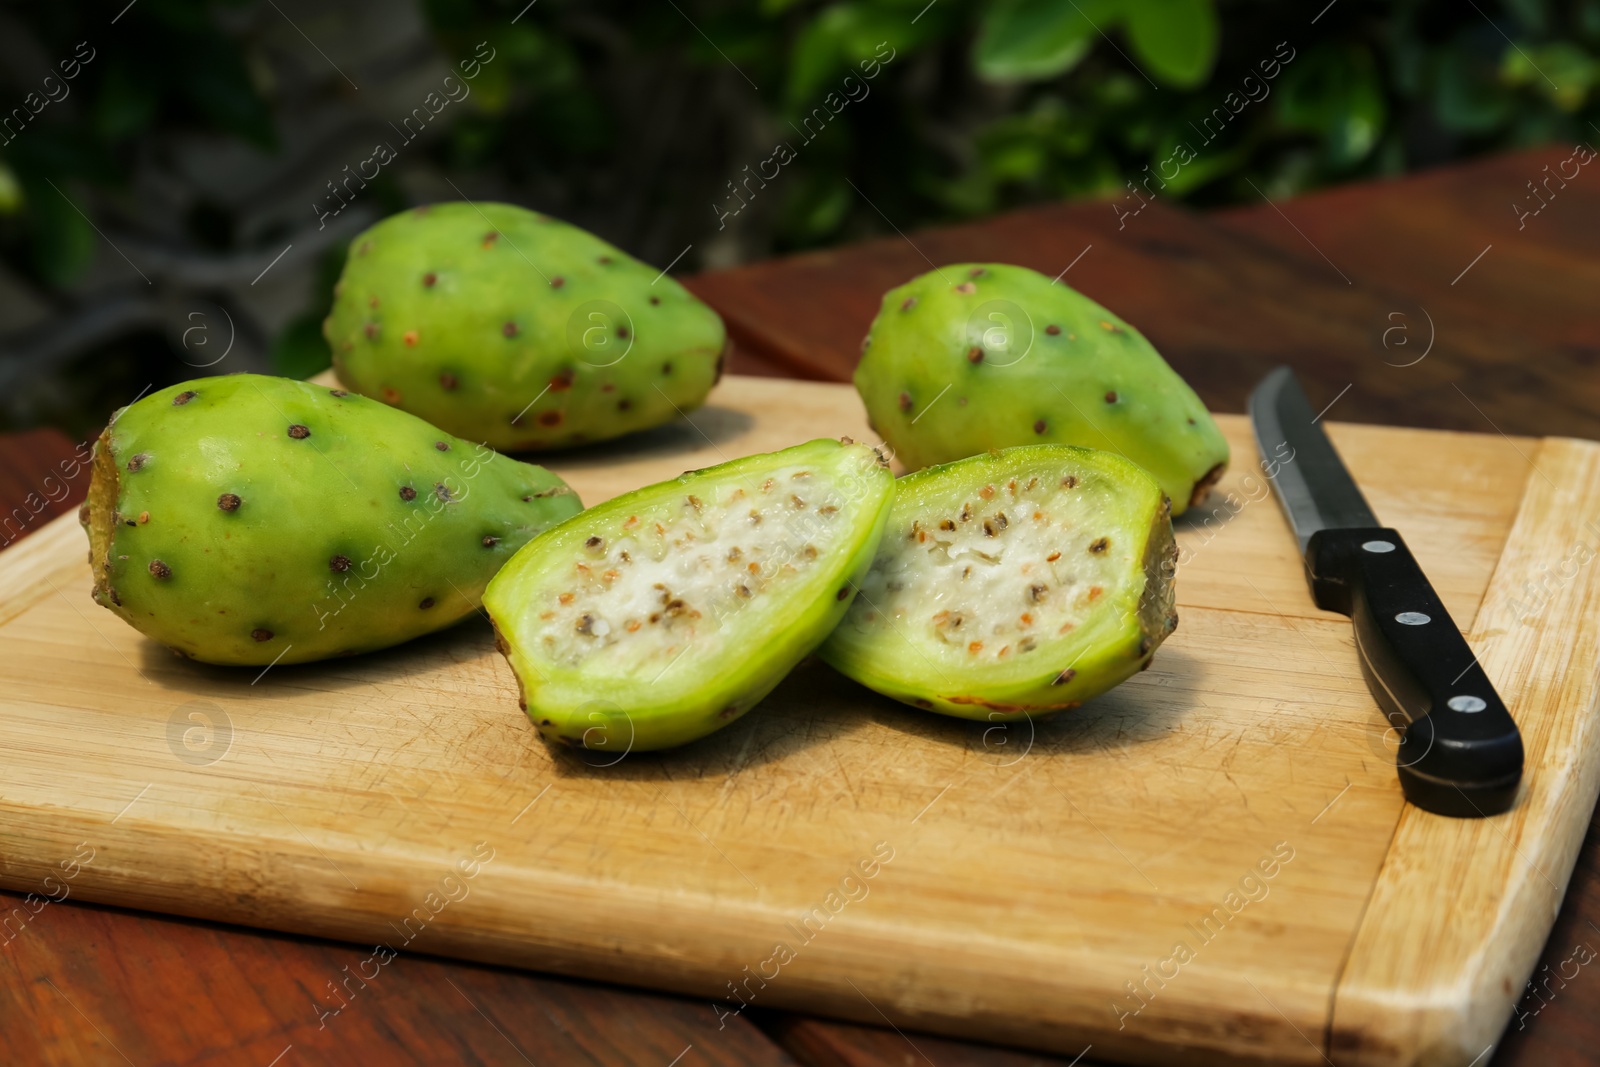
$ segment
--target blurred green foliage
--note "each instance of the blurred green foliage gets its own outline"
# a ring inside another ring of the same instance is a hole
[[[420,0],[444,56],[462,56],[487,39],[499,53],[475,82],[473,98],[430,150],[447,171],[488,174],[534,201],[553,188],[568,202],[549,206],[586,219],[612,212],[675,214],[712,237],[726,185],[791,131],[885,43],[894,53],[864,97],[845,106],[774,183],[761,233],[746,238],[741,254],[760,255],[922,224],[977,216],[1041,199],[1113,194],[1186,142],[1198,150],[1162,195],[1199,204],[1229,203],[1414,167],[1509,146],[1599,138],[1600,0],[1394,0],[1337,0],[1326,7],[1251,0],[687,0],[539,0]],[[73,84],[85,122],[44,121],[0,149],[0,257],[43,288],[63,286],[79,275],[96,249],[94,230],[51,186],[121,189],[140,143],[156,130],[193,126],[273,150],[273,114],[237,43],[219,27],[219,12],[255,0],[143,0],[110,37],[85,32],[91,4],[12,5],[49,55],[68,55],[86,37],[101,49]],[[650,159],[640,159],[653,98],[686,86],[691,99]],[[1252,76],[1269,88],[1202,143],[1193,135]],[[304,363],[314,308],[278,343],[289,366]],[[200,248],[227,244],[227,224],[197,209],[191,229]],[[1270,80],[1261,71],[1283,41],[1294,54]]]
[[[141,0],[136,17],[123,18],[111,29],[103,5],[76,2],[8,4],[9,16],[29,26],[57,87],[13,72],[1,80],[0,117],[17,119],[0,139],[0,255],[22,275],[48,287],[64,287],[80,276],[92,259],[98,239],[92,224],[64,196],[80,183],[115,192],[126,188],[131,162],[149,136],[158,130],[192,129],[229,135],[269,151],[277,145],[270,109],[248,72],[240,47],[219,27],[218,11],[250,0]],[[219,244],[202,216],[189,226],[202,248]],[[74,62],[76,74],[65,78],[66,62]],[[71,100],[72,119],[62,112]]]
[[[1228,203],[1407,169],[1500,148],[1599,137],[1595,90],[1600,74],[1600,0],[1521,0],[1465,6],[1452,0],[1338,1],[1325,7],[1244,0],[937,0],[770,0],[747,4],[681,1],[677,7],[652,3],[606,5],[615,49],[738,89],[743,78],[762,87],[749,93],[757,118],[781,140],[787,124],[813,108],[884,41],[896,52],[870,98],[844,109],[837,122],[786,171],[770,249],[799,249],[885,228],[879,210],[900,228],[979,215],[1040,199],[1115,194],[1186,141],[1198,151],[1162,194],[1201,204]],[[602,162],[626,160],[627,97],[608,84],[606,53],[574,28],[594,14],[574,0],[544,0],[514,27],[506,22],[524,0],[426,0],[430,19],[443,39],[460,45],[486,35],[511,58],[495,72],[515,89],[454,134],[454,161],[576,181]],[[1291,54],[1259,102],[1250,102],[1214,137],[1196,138],[1196,128],[1274,54],[1282,41]],[[745,157],[722,166],[735,179]]]

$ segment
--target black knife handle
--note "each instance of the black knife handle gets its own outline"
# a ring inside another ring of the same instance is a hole
[[[1518,728],[1468,645],[1397,531],[1385,528],[1323,530],[1313,535],[1306,549],[1306,564],[1316,605],[1352,617],[1363,678],[1388,719],[1402,737],[1396,765],[1405,796],[1412,803],[1431,812],[1455,817],[1480,817],[1506,811],[1515,801],[1525,755]]]

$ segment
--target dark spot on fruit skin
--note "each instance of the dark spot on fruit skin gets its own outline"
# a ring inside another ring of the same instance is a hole
[[[338,398],[343,398],[349,396],[348,392],[341,389],[330,389],[329,395]]]
[[[971,278],[977,278],[983,275],[986,271],[982,268],[975,268],[970,271],[968,276]]]
[[[661,302],[659,296],[652,295],[649,299],[649,303],[653,306],[658,306]]]
[[[1060,673],[1051,683],[1053,685],[1061,685],[1069,682],[1076,676],[1076,671],[1071,668],[1067,668]]]
[[[1043,419],[1039,419],[1034,422],[1033,429],[1036,434],[1044,434],[1047,428],[1047,422]]]
[[[378,323],[374,322],[367,322],[364,327],[365,336],[370,340],[376,340],[380,332],[380,327]]]
[[[519,329],[516,323],[508,321],[503,325],[502,330],[503,335],[508,338],[513,338],[518,335]]]
[[[270,630],[263,628],[258,628],[251,631],[250,635],[256,642],[265,642],[273,639],[274,633]]]
[[[1071,475],[1066,475],[1061,481],[1062,487],[1070,489],[1076,488],[1079,483],[1078,477]]]
[[[836,593],[836,600],[841,601],[845,600],[849,596],[850,590],[848,586],[847,587],[843,587]]]
[[[497,231],[488,231],[483,238],[483,244],[486,248],[497,241],[500,235]]]
[[[453,501],[453,495],[450,489],[442,483],[436,483],[434,488],[435,494],[438,499],[443,502],[448,503]]]
[[[399,490],[399,496],[404,501],[413,501],[416,497],[416,490],[410,486],[402,486]]]
[[[538,421],[542,426],[553,427],[559,425],[563,420],[564,416],[562,412],[558,410],[553,410],[540,413],[538,417]]]
[[[908,412],[912,410],[913,404],[913,400],[909,392],[902,392],[899,397],[899,407],[904,412]]]
[[[1046,326],[1046,333],[1052,336],[1059,335],[1061,331],[1059,325],[1051,324]]]
[[[238,495],[230,493],[224,493],[219,496],[217,502],[218,509],[228,512],[236,511],[241,506],[242,500]]]
[[[1118,394],[1114,391],[1107,391],[1104,398],[1105,402],[1109,404],[1118,402]]]
[[[458,386],[458,380],[455,374],[447,373],[442,373],[439,377],[439,381],[441,388],[447,391],[454,391]]]
[[[670,376],[673,372],[673,364],[670,362],[662,363],[661,372],[664,376]]]
[[[562,369],[550,380],[549,387],[552,392],[561,392],[570,389],[575,380],[576,375],[574,368],[568,367]]]
[[[613,261],[611,256],[603,255],[597,258],[597,262],[602,265],[610,265]]]
[[[915,698],[912,702],[915,706],[923,709],[930,710],[935,706],[932,702],[924,698]]]
[[[122,602],[117,592],[114,588],[108,588],[108,595],[113,604],[117,606],[121,606]]]
[[[1196,420],[1192,417],[1190,417],[1186,420],[1188,425],[1196,425]]]
[[[551,278],[549,283],[552,288],[560,288],[564,286],[565,282],[565,278],[559,275]]]
[[[348,557],[341,554],[337,554],[330,558],[329,563],[329,569],[337,573],[342,573],[348,571],[352,565],[352,561]]]
[[[425,597],[418,605],[419,609],[426,610],[434,606],[435,602],[434,598],[430,597]]]
[[[287,432],[289,437],[298,440],[307,438],[311,435],[309,429],[301,424],[294,424],[289,427]]]
[[[631,400],[627,398],[618,400],[617,407],[619,411],[627,411],[631,409],[632,405]]]
[[[917,297],[907,297],[901,304],[900,310],[905,311],[909,310],[915,306],[917,302]]]
[[[172,404],[175,406],[181,406],[186,404],[198,395],[197,391],[189,390],[180,393],[173,397]]]
[[[1109,548],[1109,539],[1105,537],[1101,537],[1094,541],[1089,547],[1089,551],[1094,554],[1102,554]]]
[[[630,336],[630,331],[625,327],[618,327],[616,331],[617,338],[626,339]]]
[[[491,548],[498,544],[500,539],[496,536],[492,535],[485,535],[482,539],[482,545],[487,548]]]
[[[584,543],[587,548],[593,549],[599,547],[603,542],[601,538],[597,536],[590,536]]]
[[[147,454],[139,453],[130,458],[126,466],[130,472],[136,472],[142,469],[148,459]]]
[[[162,561],[158,559],[154,559],[149,563],[148,568],[150,574],[160,580],[165,580],[170,578],[172,573],[170,567]]]
[[[433,271],[423,274],[422,283],[426,288],[431,288],[437,283],[437,276]]]
[[[981,363],[984,357],[984,352],[981,347],[975,346],[967,350],[966,357],[969,362],[975,364]]]
[[[434,446],[438,451],[445,452],[450,451],[450,446],[447,442],[441,441],[436,441]]]
[[[1215,465],[1195,483],[1191,493],[1190,506],[1195,507],[1204,501],[1210,490],[1221,478],[1225,470],[1226,462]]]

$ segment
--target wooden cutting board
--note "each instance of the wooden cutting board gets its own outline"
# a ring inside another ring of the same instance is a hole
[[[1150,1063],[1470,1064],[1499,1036],[1548,933],[1600,786],[1596,713],[1600,656],[1600,445],[1334,424],[1331,433],[1380,516],[1403,532],[1524,730],[1529,767],[1517,807],[1493,820],[1449,821],[1403,805],[1387,729],[1358,675],[1349,622],[1311,607],[1293,540],[1266,489],[1244,419],[1224,416],[1234,467],[1208,505],[1180,519],[1179,627],[1146,672],[1082,709],[1036,728],[944,720],[876,697],[814,662],[802,666],[754,712],[709,739],[670,753],[617,757],[549,750],[517,707],[517,689],[481,618],[384,654],[262,672],[181,662],[90,601],[85,537],[66,517],[0,555],[0,885],[37,896],[0,920],[1,944],[55,899],[74,897],[382,945],[307,997],[307,1017],[329,1019],[404,952],[453,955],[724,998],[720,1012],[779,1006],[1077,1054]],[[551,462],[589,504],[680,471],[826,434],[870,439],[859,403],[846,386],[730,377],[692,420]]]

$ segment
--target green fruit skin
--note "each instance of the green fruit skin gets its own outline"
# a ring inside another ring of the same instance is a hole
[[[95,599],[145,634],[189,658],[222,665],[292,664],[383,648],[449,625],[476,609],[489,578],[530,538],[582,508],[577,496],[554,474],[444,433],[423,421],[356,394],[281,378],[244,374],[190,381],[157,392],[118,412],[96,444],[89,500],[80,514],[90,537]]]
[[[894,495],[894,477],[877,452],[863,445],[822,438],[775,453],[759,454],[700,470],[619,496],[557,526],[527,545],[491,582],[483,602],[495,625],[500,648],[519,679],[526,711],[545,738],[603,754],[666,749],[694,741],[736,720],[768,694],[807,655],[814,651],[844,616],[877,550]],[[597,530],[604,530],[653,501],[688,493],[714,478],[779,468],[790,463],[837,463],[842,449],[850,454],[847,475],[857,507],[850,552],[839,554],[806,580],[810,591],[780,629],[745,634],[740,648],[720,658],[702,674],[677,664],[659,677],[642,682],[619,675],[596,676],[537,657],[518,639],[518,624],[524,613],[538,610],[529,593],[543,571],[575,556],[579,546]],[[595,711],[601,702],[617,711]]]
[[[874,640],[843,622],[818,651],[819,657],[845,675],[882,694],[915,707],[957,717],[994,722],[1047,717],[1106,692],[1148,666],[1158,645],[1177,627],[1174,580],[1177,555],[1169,500],[1145,470],[1115,454],[1085,448],[1046,445],[1017,447],[924,469],[900,478],[883,545],[886,552],[901,541],[898,534],[927,508],[929,500],[953,484],[975,486],[1006,481],[1020,468],[1043,461],[1076,473],[1087,482],[1097,472],[1126,494],[1123,510],[1130,518],[1147,519],[1149,532],[1141,559],[1142,581],[1103,601],[1092,623],[1045,644],[1030,660],[1017,659],[1008,669],[978,668],[955,679],[909,645],[904,635],[892,631]],[[1066,682],[1056,681],[1069,666],[1074,672]],[[945,680],[960,682],[953,690]]]
[[[415,208],[383,220],[353,240],[324,330],[339,378],[351,388],[399,407],[454,433],[505,450],[557,448],[610,438],[665,423],[701,405],[720,375],[728,340],[719,315],[672,279],[576,226],[508,204],[453,202]]]
[[[964,263],[934,270],[888,292],[870,329],[854,380],[874,427],[909,470],[996,449],[1038,443],[1073,444],[1119,452],[1148,470],[1172,500],[1175,515],[1202,499],[1224,470],[1230,454],[1227,442],[1198,397],[1136,329],[1089,298],[1030,269],[1011,265]]]

